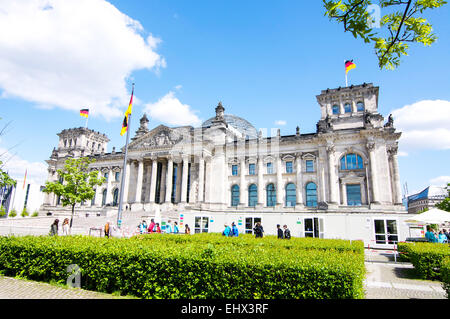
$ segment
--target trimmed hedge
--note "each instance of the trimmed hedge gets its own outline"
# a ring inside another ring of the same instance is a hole
[[[82,275],[81,288],[109,293],[118,292],[143,298],[229,298],[240,299],[281,298],[318,299],[364,298],[363,282],[365,274],[364,256],[359,247],[363,243],[316,240],[318,249],[313,249],[314,241],[300,240],[283,241],[268,237],[262,240],[244,236],[240,238],[225,238],[210,234],[183,236],[153,234],[124,239],[74,236],[52,237],[0,237],[0,271],[7,276],[19,275],[29,279],[41,281],[54,281],[65,284],[68,276],[66,270],[69,265],[76,264],[81,268]]]
[[[445,257],[441,265],[441,276],[443,283],[443,287],[446,291],[447,295],[447,298],[450,299],[450,257]]]
[[[404,255],[402,260],[408,260],[412,263],[418,274],[422,279],[435,280],[442,280],[441,271],[442,265],[445,258],[450,257],[450,249],[448,244],[430,243],[399,243],[398,246],[399,251]]]

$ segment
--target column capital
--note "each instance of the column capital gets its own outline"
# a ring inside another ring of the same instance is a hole
[[[375,150],[375,142],[373,141],[369,141],[366,146],[367,148],[370,152]]]

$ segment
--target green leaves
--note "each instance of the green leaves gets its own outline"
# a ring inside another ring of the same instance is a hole
[[[363,0],[348,0],[344,1],[328,0],[323,0],[325,10],[325,14],[330,20],[334,20],[344,25],[345,32],[350,32],[356,38],[361,38],[366,43],[372,43],[374,47],[380,69],[388,69],[392,70],[398,67],[401,61],[401,57],[408,55],[409,46],[408,43],[420,43],[426,46],[430,46],[437,40],[437,36],[433,32],[432,26],[425,18],[416,15],[422,14],[427,9],[435,9],[440,7],[448,2],[444,0],[381,0],[377,1]],[[379,17],[373,11],[374,8],[378,8],[380,13]],[[372,22],[379,20],[379,28]]]

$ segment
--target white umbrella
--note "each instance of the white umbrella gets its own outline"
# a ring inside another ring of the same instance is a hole
[[[432,223],[439,224],[443,223],[450,222],[450,212],[448,212],[435,208],[433,208],[423,213],[415,215],[415,216],[410,219],[412,221],[428,223]]]

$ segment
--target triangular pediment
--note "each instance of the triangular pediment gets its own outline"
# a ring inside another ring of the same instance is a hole
[[[153,148],[163,148],[170,147],[181,142],[183,140],[183,136],[188,132],[185,127],[177,128],[171,128],[164,125],[159,125],[159,126],[133,141],[129,145],[130,150],[146,149]]]

